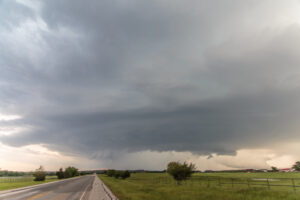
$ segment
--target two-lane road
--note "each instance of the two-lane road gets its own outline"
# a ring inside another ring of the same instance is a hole
[[[39,185],[33,188],[26,189],[22,189],[8,192],[0,193],[0,200],[88,200],[89,194],[92,188],[92,186],[95,176],[85,176],[77,178],[68,179],[61,181],[45,184]]]

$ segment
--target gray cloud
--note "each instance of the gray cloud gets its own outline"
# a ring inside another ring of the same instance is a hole
[[[4,112],[21,114],[23,118],[14,122],[2,122],[3,126],[25,126],[29,129],[17,135],[0,136],[0,140],[4,143],[17,146],[42,143],[58,150],[96,156],[98,151],[123,151],[136,152],[149,150],[158,151],[190,151],[203,154],[232,154],[238,149],[271,146],[277,143],[297,138],[299,107],[299,44],[299,24],[292,22],[282,23],[281,17],[287,15],[298,2],[287,2],[251,1],[240,3],[233,1],[222,3],[214,1],[165,2],[153,1],[144,2],[138,1],[87,1],[44,1],[39,9],[34,11],[22,4],[5,2],[6,6],[18,8],[18,19],[6,12],[4,20],[11,26],[0,26],[0,35],[7,39],[0,41],[0,62],[1,66],[0,83],[0,107]]]

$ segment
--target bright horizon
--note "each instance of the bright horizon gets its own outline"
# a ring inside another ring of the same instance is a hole
[[[15,171],[32,171],[42,165],[49,171],[72,165],[80,169],[96,169],[105,168],[159,170],[165,169],[169,161],[194,162],[198,170],[222,170],[251,168],[262,169],[273,167],[287,168],[300,159],[300,66],[300,2],[296,0],[284,1],[255,0],[233,1],[190,0],[142,1],[138,0],[68,1],[2,0],[0,6],[0,168]]]

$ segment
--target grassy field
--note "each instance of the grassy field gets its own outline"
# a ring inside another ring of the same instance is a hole
[[[291,185],[291,178],[295,178],[295,184],[300,186],[300,180],[296,180],[300,177],[300,173],[201,173],[193,175],[192,179],[184,182],[180,185],[177,185],[167,173],[156,173],[152,174],[148,173],[138,173],[132,175],[129,179],[123,180],[112,178],[105,175],[100,175],[100,177],[104,182],[120,200],[203,200],[283,200],[300,200],[300,187],[295,189],[299,191],[294,192],[293,187],[275,186],[271,186],[270,189],[265,185],[268,178],[269,180],[269,184]],[[237,184],[240,183],[244,183],[243,180],[249,180],[255,184],[250,187],[246,184]],[[221,183],[228,181],[228,184],[220,185],[219,179],[221,179]],[[233,179],[236,181],[232,188],[231,180]]]
[[[56,176],[47,176],[45,181],[33,181],[33,177],[1,177],[0,180],[0,191],[5,190],[13,189],[23,187],[35,185],[43,183],[51,182],[57,180]]]

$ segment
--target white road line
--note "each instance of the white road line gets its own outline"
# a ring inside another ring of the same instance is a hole
[[[9,194],[13,194],[26,191],[38,188],[43,187],[46,185],[50,185],[59,183],[63,182],[67,182],[73,179],[78,179],[83,177],[85,176],[78,176],[80,177],[75,177],[67,179],[60,180],[56,180],[52,182],[44,183],[39,184],[31,186],[22,187],[14,189],[0,191],[0,197],[4,195],[4,196]]]
[[[8,193],[0,194],[0,199],[2,197],[11,196],[16,194],[23,193],[26,191],[34,190],[32,189],[23,189],[25,190],[15,191],[17,192],[12,192]],[[37,193],[40,191],[35,191],[32,193]],[[28,192],[27,193],[28,195]]]
[[[16,196],[18,197],[14,196],[11,197],[11,195],[4,199],[5,200],[18,200],[23,199],[27,197],[32,196],[38,193],[38,191],[33,191],[35,192],[30,192],[23,194]]]
[[[88,185],[85,189],[83,193],[80,198],[80,200],[82,200],[86,192],[88,187],[90,186]]]

